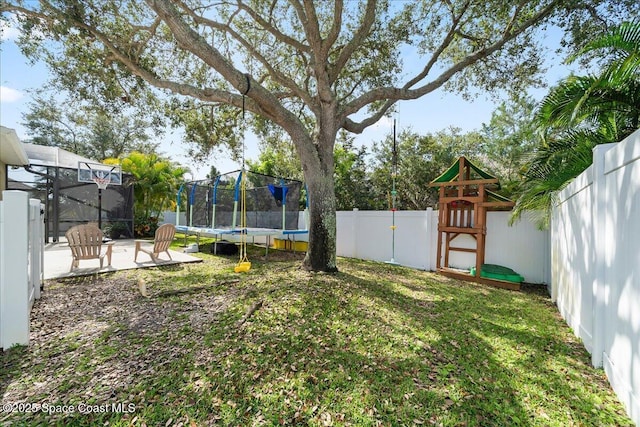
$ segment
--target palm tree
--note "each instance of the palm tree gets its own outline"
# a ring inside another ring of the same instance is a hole
[[[598,75],[571,76],[552,89],[539,106],[535,119],[540,137],[540,144],[533,153],[524,171],[524,180],[520,189],[520,194],[513,212],[513,219],[519,218],[524,211],[535,209],[543,213],[538,221],[541,227],[548,226],[555,195],[592,163],[592,148],[599,144],[618,142],[638,129],[640,120],[640,20],[623,23],[589,42],[568,60],[575,61],[578,57],[606,52],[604,57],[609,61]]]
[[[582,129],[580,130],[567,131],[562,139],[542,139],[532,158],[525,167],[524,178],[518,189],[519,195],[512,213],[512,222],[519,218],[525,212],[531,215],[536,215],[536,220],[540,228],[549,228],[551,209],[555,203],[556,194],[562,189],[573,179],[591,165],[593,147],[599,143],[605,143],[611,141],[597,132]]]
[[[121,163],[124,172],[134,176],[134,194],[135,198],[134,209],[137,215],[147,217],[159,215],[167,206],[173,198],[183,180],[183,176],[189,169],[176,164],[168,159],[161,157],[154,153],[147,154],[134,151],[122,159],[107,159],[104,163]]]
[[[543,127],[557,127],[561,130],[578,125],[586,125],[592,128],[597,128],[604,123],[609,123],[612,115],[618,116],[616,134],[610,136],[621,139],[630,134],[638,128],[640,113],[640,20],[623,23],[601,36],[589,42],[580,50],[568,59],[571,63],[581,56],[592,55],[602,51],[606,52],[605,59],[610,61],[599,75],[581,76],[571,76],[551,91],[541,104],[536,121]]]

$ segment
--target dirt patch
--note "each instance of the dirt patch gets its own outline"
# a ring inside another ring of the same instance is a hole
[[[243,292],[232,287],[222,291],[213,287],[206,287],[178,296],[162,297],[152,291],[147,299],[140,294],[137,281],[122,274],[108,276],[102,275],[47,282],[45,292],[32,311],[30,346],[11,349],[2,363],[4,374],[0,379],[0,391],[5,402],[35,402],[44,399],[49,402],[69,402],[82,396],[103,401],[135,386],[137,378],[150,375],[190,351],[190,343],[200,339],[202,334]],[[90,374],[73,373],[81,363]],[[20,366],[31,366],[28,376],[22,373]],[[173,339],[176,334],[180,334],[180,340]],[[101,350],[96,352],[97,342]]]

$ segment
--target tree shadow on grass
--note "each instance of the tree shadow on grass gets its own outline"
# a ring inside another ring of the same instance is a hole
[[[186,270],[184,264],[180,263],[172,263],[170,264],[159,264],[149,268],[156,269],[159,271],[166,272],[178,272]]]
[[[493,375],[505,370],[490,344],[484,340],[473,339],[470,334],[462,333],[463,324],[475,320],[471,314],[455,312],[455,301],[437,292],[439,298],[417,299],[404,293],[390,290],[387,284],[364,279],[343,272],[349,283],[355,283],[357,288],[352,291],[355,298],[376,300],[375,307],[386,308],[385,312],[369,312],[367,322],[377,336],[385,336],[382,348],[389,347],[394,349],[385,353],[380,365],[392,366],[391,370],[380,377],[376,372],[368,381],[381,396],[416,393],[408,402],[395,402],[402,407],[420,406],[432,423],[464,423],[486,425],[528,425],[532,416],[521,406],[517,388],[504,375]],[[463,300],[478,301],[476,291],[462,296]],[[353,311],[366,311],[360,308],[356,306]]]
[[[519,402],[529,398],[527,393],[534,395],[533,399],[564,401],[570,413],[570,419],[589,423],[592,419],[592,412],[602,411],[599,399],[575,389],[573,376],[580,375],[580,371],[593,371],[588,362],[588,354],[577,341],[567,341],[566,326],[562,324],[556,313],[547,311],[544,319],[539,318],[540,310],[531,309],[532,299],[520,293],[495,289],[489,289],[457,282],[454,287],[449,283],[426,283],[422,291],[432,295],[413,297],[405,294],[406,286],[399,285],[388,296],[390,284],[384,280],[378,281],[356,277],[344,272],[348,277],[348,281],[359,285],[359,293],[378,299],[378,304],[406,315],[404,319],[413,331],[433,330],[440,339],[428,345],[446,356],[455,369],[451,370],[452,380],[471,395],[494,402],[496,412],[484,413],[484,420],[502,421],[505,414],[522,425],[541,414],[527,412]],[[481,408],[486,412],[486,403],[474,408],[475,399],[470,398],[458,407],[462,413],[472,413]],[[496,352],[496,343],[509,346],[514,350],[506,353]],[[594,375],[598,386],[607,387],[601,376]],[[424,273],[414,273],[409,270],[406,274],[424,278]],[[522,384],[529,384],[532,390],[522,391]],[[515,360],[502,360],[498,354],[503,354]],[[428,300],[437,297],[425,307],[423,297]],[[518,371],[513,369],[514,364],[521,367]],[[569,374],[567,367],[577,372]],[[413,294],[421,289],[410,289]],[[365,271],[367,266],[357,266]],[[491,298],[485,297],[488,291]]]
[[[136,414],[100,414],[16,415],[18,423],[97,425],[135,417],[148,425],[165,425],[169,419],[186,423],[188,418],[199,425],[306,424],[399,425],[417,422],[451,425],[536,425],[534,408],[546,409],[545,400],[562,401],[570,392],[580,399],[580,407],[562,403],[568,414],[550,414],[549,424],[594,422],[588,408],[597,408],[588,393],[572,389],[566,375],[573,374],[545,365],[545,360],[560,359],[559,368],[582,361],[584,354],[568,346],[559,332],[560,322],[550,311],[541,320],[531,307],[532,301],[519,293],[431,279],[431,275],[406,269],[389,275],[378,266],[356,264],[350,270],[334,275],[310,275],[288,279],[286,271],[263,287],[251,282],[262,275],[261,271],[245,276],[242,283],[212,288],[189,297],[145,299],[118,281],[100,282],[90,291],[78,288],[75,293],[60,293],[55,316],[72,314],[55,329],[84,328],[82,335],[60,333],[59,338],[37,349],[40,354],[58,345],[57,354],[46,362],[51,381],[37,397],[48,397],[62,403],[91,397],[97,402],[134,402]],[[243,325],[237,322],[247,314],[246,308],[258,298],[265,302]],[[211,273],[189,271],[191,285],[211,279]],[[81,314],[68,311],[82,300],[92,307]],[[121,297],[98,297],[110,290]],[[84,319],[87,323],[75,326],[74,319]],[[256,288],[248,298],[246,293],[254,284]],[[92,325],[96,328],[93,334],[87,328]],[[504,346],[515,349],[505,353]]]

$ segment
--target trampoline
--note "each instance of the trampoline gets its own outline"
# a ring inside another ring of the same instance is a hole
[[[303,183],[299,181],[252,172],[239,170],[217,176],[211,180],[203,180],[184,183],[178,191],[177,198],[176,230],[186,235],[195,235],[199,244],[200,236],[213,237],[216,242],[222,239],[233,241],[244,236],[252,237],[252,243],[263,243],[256,241],[256,237],[264,237],[267,251],[273,237],[295,241],[297,236],[309,234],[307,229],[298,229],[299,215],[301,208],[307,213],[307,198],[303,196]],[[240,227],[240,191],[244,173],[245,172],[247,227]],[[180,208],[183,202],[183,195],[187,195],[186,212],[187,224],[180,224]],[[217,248],[214,242],[214,254]]]

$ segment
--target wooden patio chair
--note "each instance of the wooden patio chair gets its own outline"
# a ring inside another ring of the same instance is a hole
[[[100,269],[103,269],[103,262],[105,255],[107,258],[108,266],[111,266],[112,246],[110,243],[104,244],[106,248],[105,252],[102,251],[104,233],[96,226],[92,224],[85,224],[72,227],[65,233],[72,255],[72,262],[70,271],[79,267],[79,260],[100,259]]]
[[[176,230],[174,224],[163,224],[156,230],[154,239],[153,241],[141,240],[135,240],[135,249],[134,262],[137,262],[137,257],[139,252],[147,253],[156,264],[160,253],[165,252],[171,261],[172,258],[169,252],[169,247],[174,238]],[[145,249],[141,246],[145,243],[154,245],[153,247]]]

